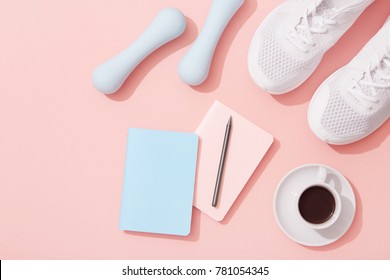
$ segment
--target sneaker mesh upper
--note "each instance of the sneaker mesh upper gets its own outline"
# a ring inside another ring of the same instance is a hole
[[[345,0],[345,6],[336,8],[332,1],[325,1],[313,2],[317,7],[312,6],[308,0],[304,0],[305,6],[294,6],[294,3],[283,3],[271,12],[260,25],[252,40],[248,57],[249,70],[252,77],[258,85],[275,94],[288,92],[300,85],[307,79],[319,64],[325,52],[334,45],[353,23],[360,14],[370,3],[362,2],[360,6],[353,1]],[[300,24],[296,25],[299,15],[302,11]],[[350,10],[349,2],[355,8]],[[302,10],[298,11],[294,8]]]
[[[275,27],[285,22],[289,14],[281,13],[277,13],[269,20],[265,22],[260,31],[258,43],[259,45],[258,50],[258,64],[269,80],[278,81],[284,79],[289,75],[305,68],[309,64],[313,64],[321,58],[317,56],[307,56],[304,58],[293,57],[280,47],[280,45],[276,40],[276,36]]]
[[[381,106],[379,110],[363,114],[356,111],[347,104],[339,93],[339,89],[343,75],[341,71],[337,78],[334,79],[329,82],[330,93],[330,97],[324,113],[321,120],[321,123],[326,130],[334,135],[345,137],[354,136],[371,132],[381,125],[388,117],[390,108],[390,101],[388,96],[384,94],[384,106]]]

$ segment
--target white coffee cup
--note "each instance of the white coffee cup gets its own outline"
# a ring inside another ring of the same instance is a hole
[[[340,215],[341,209],[341,198],[334,186],[326,182],[327,176],[327,169],[320,166],[318,172],[317,178],[311,182],[307,183],[296,196],[297,197],[296,210],[303,223],[314,229],[324,229],[329,227],[334,224]]]

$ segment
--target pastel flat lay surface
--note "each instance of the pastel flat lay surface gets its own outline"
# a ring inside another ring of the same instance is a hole
[[[346,146],[331,146],[317,139],[308,126],[307,111],[311,97],[322,82],[335,71],[349,62],[381,27],[390,14],[390,0],[376,0],[325,56],[314,74],[298,88],[286,95],[272,96],[257,87],[250,77],[247,64],[248,51],[252,37],[261,22],[283,0],[246,0],[231,20],[217,45],[208,78],[202,85],[191,87],[181,81],[177,72],[179,63],[200,32],[207,16],[211,1],[188,1],[170,0],[148,1],[61,1],[38,0],[34,1],[9,1],[2,3],[0,11],[0,165],[0,259],[390,259],[390,227],[387,216],[390,212],[389,168],[390,164],[390,122],[386,123],[367,138]],[[223,220],[217,222],[193,207],[191,231],[188,236],[161,235],[123,231],[119,227],[128,127],[194,133],[216,99],[273,136],[274,142]],[[279,182],[292,168],[309,163],[320,163],[334,168],[347,178],[352,187],[356,201],[355,217],[350,228],[340,239],[326,246],[314,247],[300,245],[287,237],[279,227],[273,212],[274,195]],[[124,49],[140,36],[159,11],[167,7],[176,7],[186,16],[187,28],[181,36],[158,49],[138,65],[118,92],[105,96],[93,87],[92,74],[95,68]]]

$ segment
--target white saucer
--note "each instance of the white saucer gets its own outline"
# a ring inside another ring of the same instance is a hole
[[[280,182],[276,190],[274,200],[274,212],[277,222],[284,233],[290,238],[296,242],[308,246],[321,246],[329,244],[339,239],[349,228],[352,223],[355,213],[356,205],[354,193],[348,181],[344,176],[334,169],[324,165],[318,164],[306,164],[298,167],[289,172]],[[328,174],[326,179],[326,183],[333,185],[340,195],[342,204],[340,216],[333,225],[325,229],[316,230],[306,225],[299,216],[299,212],[295,211],[296,203],[296,199],[294,199],[299,192],[309,184],[316,181],[318,175],[318,171],[320,167],[326,168]]]

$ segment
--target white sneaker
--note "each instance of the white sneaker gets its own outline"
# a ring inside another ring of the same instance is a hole
[[[390,17],[381,29],[367,44],[361,51],[351,62],[334,73],[318,88],[311,101],[308,112],[308,120],[310,128],[318,138],[331,144],[346,144],[354,142],[367,136],[383,124],[390,116]]]
[[[248,67],[253,80],[263,89],[274,94],[280,94],[288,92],[298,87],[314,72],[326,51],[336,43],[339,39],[351,26],[359,16],[374,0],[287,0],[272,11],[265,19],[257,30],[252,40],[248,56]]]

